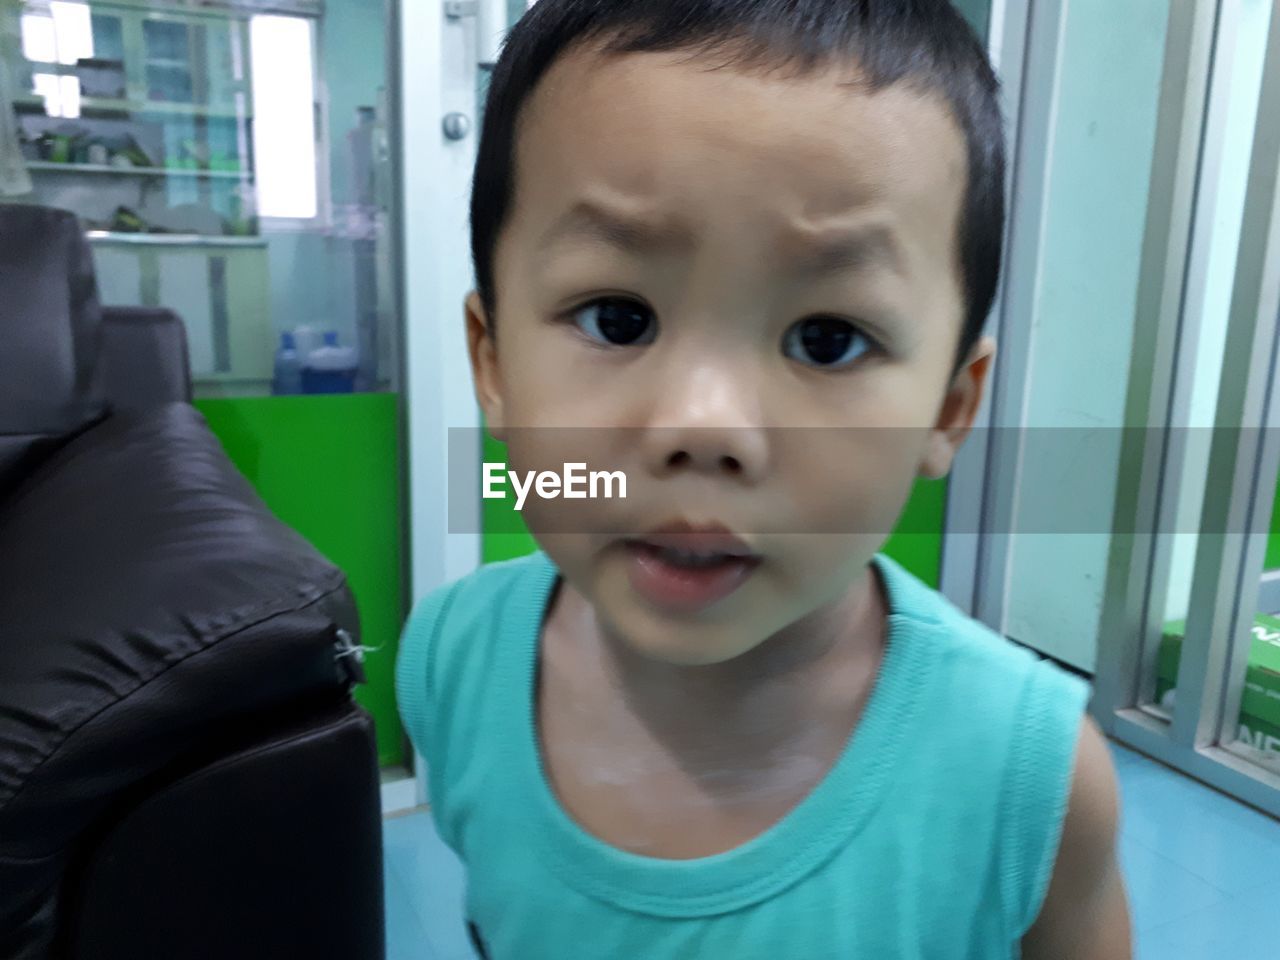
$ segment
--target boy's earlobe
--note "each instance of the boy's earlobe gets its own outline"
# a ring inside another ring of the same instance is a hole
[[[483,413],[486,427],[490,435],[501,443],[505,440],[505,419],[497,365],[496,346],[490,331],[489,321],[479,293],[473,290],[468,295],[465,301],[464,308],[468,349],[477,401]]]
[[[920,474],[929,479],[940,479],[949,473],[956,454],[971,430],[985,392],[986,385],[998,346],[993,338],[984,335],[974,346],[950,385],[934,428],[930,433],[926,450],[920,466]]]
[[[958,447],[952,445],[946,435],[942,434],[935,430],[930,435],[925,456],[921,463],[919,473],[924,479],[935,480],[941,479],[949,473],[956,452]]]

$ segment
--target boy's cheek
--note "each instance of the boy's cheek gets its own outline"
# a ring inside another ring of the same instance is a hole
[[[893,530],[915,483],[922,446],[928,441],[922,431],[865,428],[854,430],[825,432],[825,445],[812,444],[807,450],[792,450],[785,466],[786,483],[793,497],[792,529],[778,531],[786,533],[887,537]]]

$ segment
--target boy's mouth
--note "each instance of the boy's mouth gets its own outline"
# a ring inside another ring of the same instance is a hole
[[[664,525],[643,536],[626,540],[623,544],[628,561],[628,573],[632,588],[656,606],[680,612],[695,612],[729,596],[748,579],[763,559],[744,542],[721,525],[696,526],[685,522]]]

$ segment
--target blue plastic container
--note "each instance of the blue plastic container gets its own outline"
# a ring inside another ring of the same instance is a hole
[[[272,391],[274,395],[291,395],[301,393],[303,389],[302,378],[302,366],[293,334],[287,332],[281,334],[281,342],[275,357],[273,384]]]
[[[339,346],[336,332],[329,331],[324,334],[324,345],[310,352],[301,373],[302,391],[307,394],[337,394],[353,392],[358,368],[358,357],[354,348]]]

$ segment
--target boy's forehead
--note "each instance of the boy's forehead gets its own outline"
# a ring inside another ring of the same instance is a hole
[[[743,191],[742,202],[760,204],[764,193],[793,219],[815,221],[873,207],[891,210],[903,229],[938,231],[944,220],[956,221],[966,185],[967,161],[965,141],[944,102],[902,83],[871,90],[850,66],[821,68],[803,76],[728,68],[709,71],[707,58],[691,58],[688,51],[601,56],[588,48],[567,53],[552,67],[522,112],[516,149],[520,207],[532,194],[540,213],[552,217],[577,200],[583,190],[597,188],[641,202],[695,201],[708,184]]]

